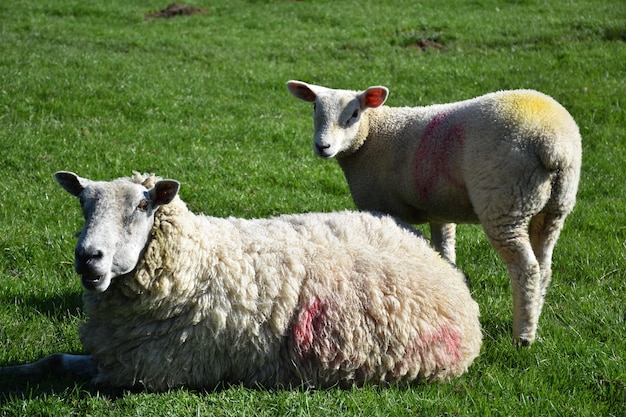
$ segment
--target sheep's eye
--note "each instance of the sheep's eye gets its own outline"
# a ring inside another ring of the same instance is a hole
[[[149,201],[146,199],[144,199],[140,201],[137,207],[137,209],[144,212],[148,210],[149,206]]]
[[[359,110],[357,109],[355,109],[352,114],[345,122],[345,126],[350,126],[351,124],[355,123],[359,115]]]

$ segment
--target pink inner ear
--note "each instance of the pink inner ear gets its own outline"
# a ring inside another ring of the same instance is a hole
[[[382,88],[371,88],[366,91],[364,103],[366,107],[374,108],[378,107],[384,103],[387,95],[387,91]]]

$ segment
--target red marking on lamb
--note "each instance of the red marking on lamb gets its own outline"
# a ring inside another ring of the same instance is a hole
[[[416,186],[421,197],[425,199],[429,198],[433,190],[438,184],[441,181],[458,188],[463,187],[463,183],[452,174],[450,160],[451,154],[463,145],[464,135],[464,127],[460,124],[454,124],[448,127],[444,123],[448,117],[448,113],[441,113],[433,118],[426,128],[417,149],[414,159],[414,175]]]

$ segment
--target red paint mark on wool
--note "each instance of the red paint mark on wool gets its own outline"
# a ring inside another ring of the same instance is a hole
[[[419,194],[423,199],[428,199],[436,185],[441,181],[459,188],[463,187],[463,183],[454,177],[451,170],[450,157],[453,153],[458,151],[463,146],[464,136],[464,128],[462,124],[453,124],[448,126],[444,123],[448,117],[449,113],[442,113],[435,116],[426,127],[414,156],[414,173],[415,183]]]
[[[461,350],[462,338],[458,331],[446,325],[431,332],[422,335],[411,345],[406,348],[403,360],[395,366],[394,373],[397,375],[404,375],[413,365],[417,361],[422,367],[428,364],[432,367],[442,369],[448,369],[461,361],[462,357]]]
[[[300,310],[293,328],[293,336],[295,344],[297,350],[303,357],[307,357],[311,355],[316,345],[319,345],[319,339],[324,336],[327,318],[327,305],[317,298],[312,303]]]
[[[431,333],[425,335],[420,338],[420,343],[422,346],[432,348],[435,354],[438,364],[445,366],[458,362],[461,358],[461,353],[460,351],[462,339],[460,334],[449,326],[443,326],[443,327]]]

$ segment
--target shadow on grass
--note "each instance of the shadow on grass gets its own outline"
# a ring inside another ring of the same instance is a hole
[[[31,400],[39,398],[46,398],[52,396],[63,398],[84,398],[97,396],[107,398],[112,400],[123,396],[125,390],[119,389],[105,389],[95,386],[85,379],[78,379],[70,376],[46,375],[48,376],[26,377],[16,377],[0,381],[0,404],[14,403],[20,401]]]
[[[64,399],[80,400],[93,397],[103,398],[112,401],[130,394],[139,394],[144,393],[157,394],[169,392],[154,392],[142,389],[138,387],[132,388],[116,388],[97,386],[86,379],[69,376],[57,376],[47,375],[34,377],[19,377],[12,381],[6,380],[0,380],[0,404],[16,403],[22,401],[42,399],[52,396]],[[233,389],[243,389],[252,392],[278,393],[288,391],[306,392],[318,390],[304,384],[300,385],[269,387],[258,385],[248,386],[238,383],[222,382],[213,387],[199,388],[178,387],[171,390],[173,391],[182,390],[202,395],[219,393]],[[399,387],[408,388],[414,384],[400,384]],[[372,386],[381,389],[386,386]]]
[[[51,296],[44,296],[36,295],[20,296],[4,294],[0,298],[0,303],[7,305],[15,304],[17,315],[25,317],[44,316],[55,322],[64,322],[71,316],[80,316],[82,312],[82,292],[72,292],[55,294]],[[70,387],[78,387],[82,390],[91,387],[88,380],[79,381],[75,378],[57,375],[30,377],[8,376],[2,375],[0,379],[0,404],[7,402],[12,398],[17,399],[27,399],[66,392]],[[20,365],[24,363],[1,363],[0,366]]]
[[[80,314],[83,306],[82,297],[82,292],[75,292],[71,293],[66,293],[56,294],[48,297],[34,296],[19,297],[19,304],[16,296],[6,296],[0,297],[0,303],[7,305],[15,303],[21,309],[35,311],[47,317],[61,321],[69,315],[73,315]]]

